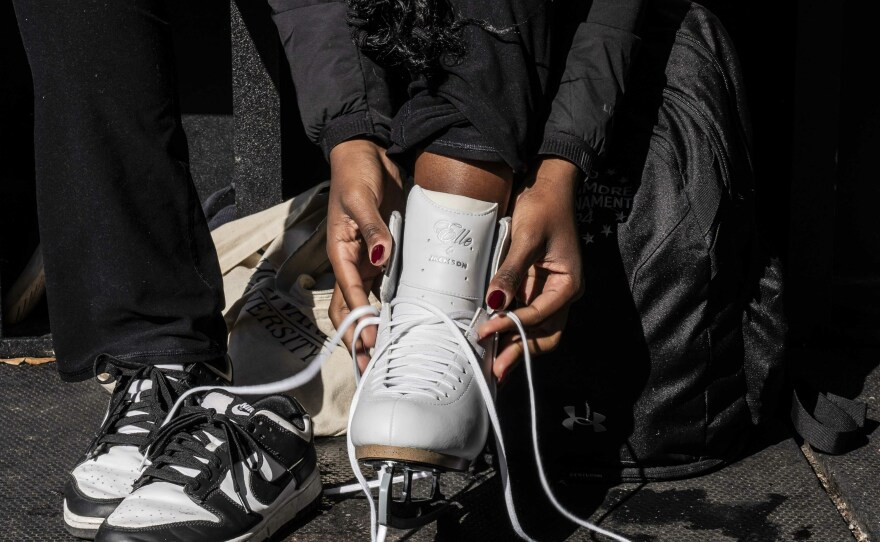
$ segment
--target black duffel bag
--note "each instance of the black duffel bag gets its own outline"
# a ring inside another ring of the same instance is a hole
[[[712,469],[738,456],[781,392],[785,327],[781,297],[782,281],[780,265],[764,245],[757,225],[750,127],[738,61],[728,36],[717,19],[700,5],[680,1],[658,0],[649,3],[639,55],[631,73],[626,96],[616,114],[609,155],[578,193],[577,210],[583,244],[586,295],[573,306],[560,349],[535,361],[541,450],[554,475],[621,480],[658,480],[690,475]],[[523,370],[498,395],[507,432],[528,426],[522,399]]]

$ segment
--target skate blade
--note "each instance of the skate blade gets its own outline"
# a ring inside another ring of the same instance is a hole
[[[436,520],[439,516],[449,509],[450,503],[443,495],[440,488],[439,479],[441,472],[435,468],[431,469],[432,477],[431,493],[428,497],[416,497],[413,484],[414,474],[424,471],[423,467],[391,461],[386,461],[381,463],[373,462],[373,466],[379,471],[379,498],[377,519],[379,524],[388,527],[407,530],[418,528]],[[403,472],[403,489],[395,496],[393,485],[395,472]]]
[[[466,471],[471,463],[469,460],[445,454],[419,449],[377,445],[364,445],[355,448],[355,454],[358,461],[367,464],[387,461],[411,465],[415,467],[420,467],[424,470],[436,469],[458,471]]]

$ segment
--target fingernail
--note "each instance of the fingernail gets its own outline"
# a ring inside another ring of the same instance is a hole
[[[503,373],[498,377],[497,382],[497,386],[501,386],[505,381],[508,371],[506,368]]]
[[[505,299],[505,295],[502,291],[498,290],[493,290],[489,295],[487,301],[489,308],[493,310],[498,310],[502,308],[504,304]]]
[[[371,263],[375,265],[381,260],[384,254],[384,246],[380,244],[375,246],[372,250],[370,255]]]

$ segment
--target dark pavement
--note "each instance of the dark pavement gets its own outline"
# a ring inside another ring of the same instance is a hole
[[[880,465],[877,438],[852,453],[834,457],[811,452],[819,471],[828,477],[829,496],[798,444],[780,428],[745,459],[711,474],[687,480],[639,485],[627,484],[610,487],[591,485],[563,485],[557,489],[570,508],[638,542],[669,541],[807,541],[830,542],[855,540],[847,522],[854,522],[862,532],[880,534]],[[52,364],[40,366],[0,366],[0,402],[3,414],[0,466],[0,541],[74,541],[63,529],[61,516],[62,488],[67,471],[74,465],[103,414],[108,395],[93,382],[66,385],[59,380]],[[499,477],[487,466],[479,472],[444,476],[444,489],[457,505],[438,521],[415,531],[390,531],[389,540],[435,540],[478,541],[515,539],[504,508]],[[318,512],[304,521],[288,526],[277,540],[327,541],[368,540],[369,515],[366,501],[358,495],[324,497]],[[532,487],[525,463],[512,463],[515,497],[525,530],[541,540],[603,540],[585,531],[577,530],[553,512]],[[345,452],[344,438],[320,439],[318,449],[325,488],[354,482]],[[876,368],[876,352],[855,351],[847,355],[864,360],[863,387],[851,393],[869,402],[869,419],[879,420],[880,372]],[[832,501],[832,495],[845,510],[846,520]]]

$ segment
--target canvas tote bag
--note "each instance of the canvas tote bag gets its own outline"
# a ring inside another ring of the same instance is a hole
[[[335,331],[327,313],[335,280],[325,251],[327,206],[329,183],[325,182],[283,203],[259,213],[225,224],[213,232],[223,275],[227,305],[224,314],[230,332],[228,350],[233,365],[234,385],[262,384],[288,377],[303,369],[324,349]],[[336,347],[316,378],[291,392],[312,416],[316,436],[332,436],[345,434],[349,408],[355,389],[354,366],[348,351],[341,345]]]

